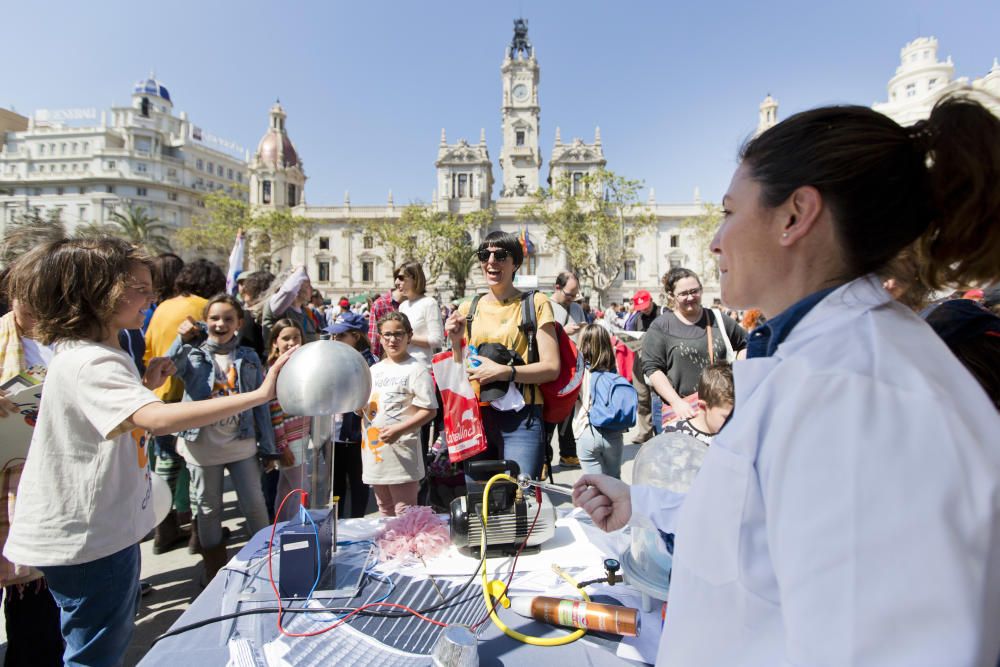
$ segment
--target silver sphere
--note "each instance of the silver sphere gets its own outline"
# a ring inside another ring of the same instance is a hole
[[[368,401],[371,391],[371,375],[365,358],[354,348],[342,342],[321,340],[304,345],[294,352],[279,374],[277,382],[277,399],[287,414],[303,416],[318,416],[352,412],[363,407]]]

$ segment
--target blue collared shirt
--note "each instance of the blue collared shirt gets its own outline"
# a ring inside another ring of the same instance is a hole
[[[773,355],[777,348],[787,337],[796,325],[811,309],[840,285],[820,290],[809,295],[795,303],[780,314],[753,330],[749,336],[747,347],[747,358],[769,357]]]

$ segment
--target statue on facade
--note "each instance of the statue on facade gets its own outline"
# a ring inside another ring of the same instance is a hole
[[[519,51],[526,57],[530,57],[532,49],[531,45],[527,38],[528,30],[528,20],[521,18],[514,20],[514,36],[510,46],[510,55],[511,59],[515,59]]]

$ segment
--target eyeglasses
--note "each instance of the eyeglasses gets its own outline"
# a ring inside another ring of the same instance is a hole
[[[379,335],[382,338],[388,340],[398,340],[404,338],[407,334],[404,332],[386,332],[384,333],[380,332]]]
[[[572,301],[576,301],[580,299],[580,295],[578,291],[576,292],[569,292],[563,288],[559,288],[562,293],[568,298]]]
[[[408,276],[406,274],[400,273],[394,276],[394,280],[405,281]]]
[[[482,249],[477,251],[477,255],[480,262],[488,262],[492,254],[497,262],[503,262],[507,260],[507,258],[511,256],[507,250],[501,248],[492,250],[488,249]]]
[[[673,296],[680,298],[694,296],[701,294],[704,290],[701,288],[695,288],[697,289],[688,290],[683,292],[677,293]]]

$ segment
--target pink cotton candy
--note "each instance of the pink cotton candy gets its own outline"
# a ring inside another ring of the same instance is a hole
[[[388,521],[376,539],[380,552],[380,560],[406,559],[412,556],[426,559],[437,555],[446,550],[450,543],[450,537],[447,523],[438,517],[429,506],[410,506],[404,510],[402,514]]]

